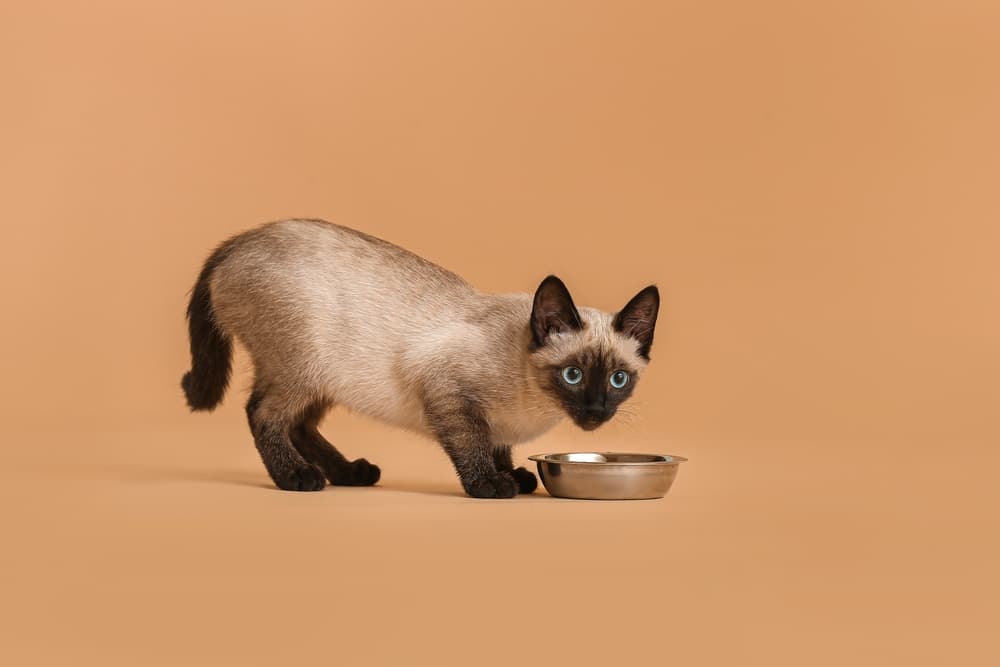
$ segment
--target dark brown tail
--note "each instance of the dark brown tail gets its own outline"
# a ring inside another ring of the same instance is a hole
[[[207,260],[194,287],[187,311],[189,328],[192,369],[183,376],[181,385],[185,393],[188,405],[192,411],[212,411],[221,401],[229,383],[231,372],[232,341],[216,324],[212,304],[209,284],[213,271],[228,253],[231,245],[227,242],[218,248]]]

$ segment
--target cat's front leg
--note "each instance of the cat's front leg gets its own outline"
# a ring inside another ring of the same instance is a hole
[[[425,400],[425,415],[429,426],[452,461],[467,495],[478,498],[512,498],[518,494],[518,482],[510,471],[498,470],[495,463],[490,438],[490,429],[484,413],[477,402],[467,397]]]
[[[535,475],[524,467],[514,467],[513,463],[511,446],[496,446],[493,452],[494,462],[498,471],[502,471],[509,472],[514,478],[518,486],[518,492],[521,494],[529,494],[534,492],[537,487],[537,479]]]

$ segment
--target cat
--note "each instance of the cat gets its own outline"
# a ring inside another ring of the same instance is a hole
[[[215,249],[200,272],[187,309],[192,366],[181,382],[190,409],[211,411],[221,402],[231,375],[232,341],[237,340],[250,352],[255,376],[246,411],[255,445],[272,480],[282,490],[315,491],[331,485],[373,485],[380,479],[380,468],[364,459],[349,460],[320,434],[317,425],[334,404],[435,438],[450,458],[466,493],[477,498],[509,498],[536,490],[535,474],[512,463],[511,446],[540,436],[568,415],[582,429],[593,430],[610,419],[632,392],[648,363],[659,306],[657,286],[644,287],[617,315],[575,305],[563,281],[550,274],[533,294],[481,294],[458,276],[398,246],[350,228],[319,220],[293,219],[269,223],[228,239]]]

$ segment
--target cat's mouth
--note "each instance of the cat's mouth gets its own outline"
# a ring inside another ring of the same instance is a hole
[[[595,430],[611,419],[614,413],[613,412],[609,414],[587,414],[575,416],[574,421],[579,428],[586,431],[591,431]]]

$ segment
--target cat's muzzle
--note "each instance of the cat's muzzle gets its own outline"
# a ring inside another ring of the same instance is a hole
[[[591,431],[595,430],[609,420],[614,415],[614,411],[609,411],[603,410],[587,410],[574,416],[574,422],[582,429],[586,431]]]

